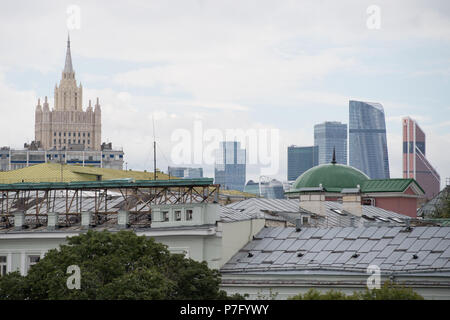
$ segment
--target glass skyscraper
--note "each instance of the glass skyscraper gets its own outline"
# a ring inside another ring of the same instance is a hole
[[[325,123],[318,124],[314,126],[314,145],[318,147],[318,160],[319,164],[326,164],[332,162],[333,149],[335,149],[336,159],[336,163],[347,165],[347,124],[343,124],[340,122],[323,122]]]
[[[292,145],[288,147],[288,162],[287,164],[288,168],[287,173],[287,177],[288,181],[292,181],[296,180],[299,176],[309,169],[313,167],[318,165],[318,152],[319,148],[316,146],[300,147]]]
[[[377,103],[356,101],[350,100],[349,105],[349,165],[356,168],[367,174],[372,179],[390,179],[386,132],[385,117],[382,104]]]
[[[216,152],[215,165],[215,183],[220,184],[222,189],[243,191],[246,180],[246,150],[240,148],[240,142],[234,141],[228,141],[224,142],[220,142],[219,148]]]

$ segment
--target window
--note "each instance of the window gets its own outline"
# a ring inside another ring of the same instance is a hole
[[[28,270],[34,265],[38,263],[40,260],[40,256],[38,255],[29,255],[28,258]]]
[[[88,140],[88,144],[90,144],[90,140]]]
[[[78,141],[78,144],[80,144],[80,138]]]
[[[162,212],[163,214],[163,221],[165,222],[169,221],[169,212],[167,211]]]
[[[54,143],[56,146],[56,139],[54,139]]]
[[[59,132],[59,136],[61,136],[61,132]]]
[[[56,132],[54,132],[54,136],[56,136]]]
[[[83,144],[85,144],[85,140],[83,140]]]
[[[70,144],[71,143],[71,139],[68,139],[68,143]]]
[[[66,136],[66,132],[64,132],[64,138]]]
[[[181,211],[177,210],[176,212],[175,210],[175,220],[177,221],[181,221]]]
[[[88,131],[88,137],[90,137],[90,133]]]
[[[69,138],[71,136],[71,132],[69,132],[68,134]]]
[[[83,132],[83,137],[85,137],[85,132]]]
[[[192,220],[193,212],[193,210],[186,210],[186,220]]]
[[[7,257],[5,256],[0,256],[0,276],[2,276],[6,274],[7,272]]]
[[[66,139],[64,139],[64,145],[66,143]]]
[[[80,137],[80,132],[78,132],[78,137]]]

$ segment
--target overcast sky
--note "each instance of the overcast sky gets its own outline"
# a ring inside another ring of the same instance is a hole
[[[384,106],[387,123],[388,152],[392,177],[401,177],[401,117],[408,115],[419,122],[427,137],[427,157],[440,174],[443,181],[450,176],[449,152],[450,134],[450,1],[372,1],[357,0],[351,1],[246,1],[191,0],[175,1],[19,1],[2,2],[0,9],[0,145],[21,148],[24,142],[34,140],[34,112],[38,97],[48,96],[52,107],[54,86],[60,79],[64,63],[70,4],[81,9],[81,28],[70,31],[73,62],[77,80],[83,84],[83,105],[99,96],[102,109],[102,140],[113,143],[113,147],[123,147],[128,168],[152,170],[152,114],[155,119],[158,144],[158,167],[166,171],[171,160],[175,142],[170,139],[177,129],[186,129],[194,135],[194,122],[200,120],[204,131],[210,129],[278,129],[280,133],[279,157],[280,169],[272,176],[286,181],[286,149],[288,145],[313,145],[313,124],[333,120],[348,123],[348,103],[350,99],[379,102]],[[381,10],[380,29],[369,29],[367,7],[377,5]],[[258,166],[249,166],[247,178],[255,178],[260,174]],[[213,176],[212,166],[204,165],[206,176]]]

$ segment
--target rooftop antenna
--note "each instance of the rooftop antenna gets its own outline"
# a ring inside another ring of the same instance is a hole
[[[156,143],[155,132],[155,128],[154,113],[152,114],[153,128],[153,140],[154,158],[154,179],[155,181],[157,177],[156,174]]]

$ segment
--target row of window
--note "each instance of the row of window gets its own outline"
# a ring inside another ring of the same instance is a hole
[[[70,144],[71,144],[73,140],[74,145],[75,144],[77,140],[75,139],[72,140],[70,139],[67,140],[68,142],[66,143]],[[61,144],[63,140],[64,145],[66,142],[66,139],[59,139],[59,144]],[[54,146],[58,145],[57,144],[57,139],[54,139]],[[85,144],[86,144],[86,140],[82,140],[82,143]],[[90,145],[90,140],[87,140],[87,144]],[[79,138],[78,143],[79,144],[81,144],[81,140]]]
[[[28,255],[27,258],[27,273],[31,267],[36,264],[40,261],[40,255]],[[7,272],[7,256],[0,256],[0,276],[2,276],[6,274]]]
[[[62,135],[62,133],[65,138],[66,136],[66,132],[57,132],[59,133],[55,132],[54,133],[55,138],[58,135],[60,138]],[[72,132],[68,132],[67,134],[70,138],[72,136]],[[73,137],[77,137],[76,132],[73,132]],[[84,137],[86,136],[86,132],[83,132],[82,135]],[[79,131],[78,133],[78,137],[81,137],[81,133]],[[87,132],[87,136],[90,137],[90,132]]]
[[[180,210],[175,210],[174,213],[174,217],[175,221],[181,221],[182,213],[182,211]],[[186,210],[185,215],[185,220],[188,221],[192,220],[193,210]],[[163,220],[164,222],[168,222],[169,220],[169,213],[168,211],[164,211],[162,212],[163,216]]]

